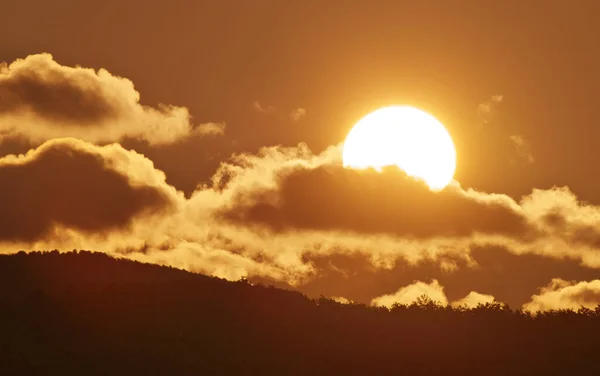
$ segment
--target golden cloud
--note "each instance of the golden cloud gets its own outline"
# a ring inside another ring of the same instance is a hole
[[[7,182],[0,189],[3,214],[0,218],[0,241],[32,241],[55,237],[55,229],[63,227],[83,233],[111,233],[127,229],[135,218],[150,217],[164,214],[177,209],[183,198],[182,194],[166,184],[164,174],[154,169],[152,162],[132,151],[128,151],[116,144],[100,147],[75,139],[58,139],[47,142],[38,148],[20,156],[11,155],[0,158],[0,181]]]
[[[540,293],[532,296],[531,301],[523,305],[523,309],[531,311],[542,311],[566,309],[572,309],[576,310],[582,307],[590,308],[594,308],[600,305],[600,280],[584,281],[580,282],[568,281],[559,278],[555,278],[547,286],[540,289]]]
[[[574,194],[565,188],[537,190],[517,201],[505,195],[480,192],[454,185],[441,192],[432,192],[423,184],[392,168],[382,172],[349,170],[341,166],[339,145],[315,155],[305,146],[264,148],[256,154],[240,154],[223,163],[208,184],[200,186],[188,200],[165,182],[165,176],[144,157],[114,144],[100,148],[79,140],[50,141],[26,156],[2,158],[3,164],[14,165],[21,159],[24,166],[56,154],[58,159],[51,166],[63,166],[56,181],[38,171],[23,182],[39,181],[52,189],[34,191],[47,201],[66,184],[70,194],[55,194],[57,203],[86,208],[101,223],[91,226],[77,216],[64,217],[55,207],[42,206],[43,229],[25,234],[5,229],[5,238],[23,248],[95,249],[138,260],[163,264],[234,280],[243,277],[261,278],[301,289],[324,273],[323,267],[316,260],[336,255],[357,256],[375,272],[392,271],[399,263],[410,269],[428,262],[442,273],[452,274],[482,266],[472,257],[473,249],[502,248],[516,257],[533,256],[573,262],[600,269],[600,257],[596,249],[600,208],[579,202]],[[110,217],[111,203],[105,203],[98,193],[79,182],[79,178],[105,185],[99,176],[116,174],[123,181],[111,191],[126,202],[131,196],[130,190],[143,189],[157,193],[158,201],[142,201],[143,195],[133,195],[142,203],[126,203],[120,216]],[[471,305],[491,299],[489,295],[472,293],[459,300],[463,304]],[[376,295],[358,299],[344,290],[332,295],[368,301]],[[20,183],[21,200],[37,201],[24,194],[26,183]],[[353,279],[352,270],[344,270],[344,278]],[[165,215],[148,215],[169,207]],[[18,213],[14,217],[26,222],[26,214]],[[479,289],[475,284],[471,290],[461,290],[461,295]],[[33,204],[24,203],[22,207],[35,211]],[[87,166],[81,176],[78,171],[81,165]],[[16,221],[6,220],[12,227]],[[80,160],[97,161],[86,164]]]
[[[371,302],[372,305],[377,306],[382,306],[390,308],[396,304],[405,305],[409,305],[414,302],[419,298],[424,295],[434,301],[447,306],[448,301],[443,288],[435,278],[432,282],[428,283],[417,281],[407,286],[401,288],[394,293],[381,296],[374,298]]]
[[[476,307],[480,304],[484,305],[489,303],[493,303],[495,300],[494,296],[487,294],[483,294],[473,291],[471,291],[468,295],[463,298],[457,300],[452,302],[451,305],[455,307],[463,307],[472,308]]]
[[[0,137],[21,137],[33,143],[41,143],[52,138],[73,137],[94,143],[106,143],[129,139],[142,140],[154,145],[172,143],[194,134],[222,134],[225,125],[221,123],[210,123],[193,126],[187,108],[167,105],[161,105],[157,108],[141,105],[139,94],[130,80],[116,76],[104,69],[96,70],[88,68],[63,66],[56,62],[50,54],[38,54],[14,61],[10,64],[0,64]]]
[[[444,306],[450,305],[454,307],[460,307],[473,308],[481,304],[493,303],[495,299],[493,296],[472,291],[467,296],[452,302],[449,301],[444,291],[444,287],[440,284],[438,280],[434,279],[429,283],[420,281],[416,281],[406,286],[399,289],[393,293],[380,296],[371,300],[371,305],[376,306],[381,306],[391,308],[396,304],[403,305],[410,305],[417,302],[423,295],[435,302]]]

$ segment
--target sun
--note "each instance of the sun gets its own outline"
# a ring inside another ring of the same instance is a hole
[[[421,110],[408,106],[392,106],[379,109],[367,115],[357,122],[348,134],[344,143],[342,156],[344,166],[358,169],[371,168],[380,169],[385,166],[396,165],[410,176],[423,180],[433,190],[441,190],[451,182],[456,168],[456,153],[452,139],[445,127],[433,116]]]

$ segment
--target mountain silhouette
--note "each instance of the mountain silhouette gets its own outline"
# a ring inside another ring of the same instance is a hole
[[[549,312],[533,315],[495,302],[472,309],[444,307],[423,296],[411,306],[397,305],[391,309],[355,304],[341,304],[326,298],[310,299],[298,292],[251,284],[245,280],[231,282],[167,267],[112,258],[104,254],[81,251],[62,253],[54,251],[0,255],[0,375],[419,375],[599,375],[598,350],[600,346],[600,308]]]

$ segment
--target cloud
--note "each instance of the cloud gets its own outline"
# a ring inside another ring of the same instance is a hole
[[[11,155],[0,158],[0,181],[5,182],[0,188],[0,199],[2,203],[2,215],[0,219],[0,241],[18,242],[52,238],[57,228],[65,228],[88,234],[112,233],[127,230],[131,225],[134,219],[161,215],[177,209],[183,196],[166,184],[164,174],[155,169],[151,161],[132,151],[128,151],[116,144],[100,147],[75,139],[57,139],[48,142],[24,155]]]
[[[265,114],[273,114],[279,111],[274,106],[270,105],[265,105],[256,100],[252,102],[252,108],[255,112]],[[303,108],[296,108],[289,113],[289,117],[292,121],[297,122],[306,115],[306,110]]]
[[[226,122],[212,122],[210,123],[205,123],[197,125],[191,132],[190,135],[223,135],[226,128]]]
[[[518,156],[524,160],[528,163],[534,163],[534,159],[530,149],[529,143],[523,136],[519,135],[513,135],[509,137],[509,138],[513,143],[517,151]]]
[[[261,263],[248,257],[223,249],[215,248],[210,245],[184,241],[178,244],[174,249],[164,250],[153,250],[149,252],[132,254],[130,258],[144,262],[149,262],[176,267],[187,270],[230,280],[238,280],[250,275],[255,276],[270,276],[278,279],[282,279],[281,272],[277,267],[266,263]]]
[[[395,304],[408,305],[418,301],[419,297],[426,296],[433,301],[445,306],[450,305],[454,307],[476,308],[480,304],[493,303],[496,299],[492,296],[472,291],[466,296],[450,303],[442,286],[437,279],[433,279],[430,283],[425,283],[421,281],[415,281],[411,284],[397,290],[395,293],[383,295],[372,299],[371,305],[376,306],[382,306],[390,308]]]
[[[460,144],[460,167],[457,171],[458,178],[463,185],[483,191],[503,193],[517,199],[529,193],[531,188],[532,169],[536,158],[532,135],[528,133],[531,128],[530,124],[524,124],[515,111],[515,104],[508,101],[508,97],[498,95],[490,98],[477,107],[476,116],[471,124],[465,123],[463,128],[455,130],[456,139]]]
[[[306,115],[306,110],[303,108],[297,108],[290,113],[290,118],[295,122],[299,121],[300,119]]]
[[[178,238],[230,252],[272,267],[270,276],[263,268],[260,275],[301,288],[323,272],[323,266],[315,263],[315,258],[336,255],[364,255],[368,264],[379,272],[391,269],[401,261],[413,268],[425,261],[432,261],[444,273],[459,273],[478,266],[472,255],[473,250],[499,247],[516,256],[532,255],[560,260],[572,260],[593,268],[600,268],[600,259],[593,245],[597,226],[594,221],[600,210],[580,203],[566,187],[535,191],[518,202],[507,196],[464,189],[456,183],[442,192],[432,192],[423,184],[394,169],[356,171],[341,167],[341,147],[337,145],[320,154],[314,154],[304,144],[297,147],[267,147],[254,154],[239,154],[222,163],[209,184],[201,186],[186,203],[186,223],[175,226],[176,232],[169,235],[175,249]],[[329,296],[344,296],[356,300],[354,296],[344,290]],[[347,278],[352,278],[353,271],[348,269]],[[580,242],[574,248],[574,238]]]
[[[494,303],[495,299],[493,295],[483,294],[473,291],[471,291],[468,295],[462,298],[451,303],[452,306],[457,307],[463,307],[472,308],[476,307],[480,304]]]
[[[480,247],[446,244],[442,243],[443,247],[435,243],[424,242],[406,245],[397,239],[395,249],[392,242],[386,244],[380,241],[366,240],[361,246],[352,246],[351,242],[344,243],[340,237],[336,246],[329,249],[327,254],[323,244],[316,244],[314,253],[305,253],[302,260],[314,268],[313,275],[297,287],[310,296],[342,296],[360,303],[369,303],[375,296],[380,296],[417,281],[429,281],[436,278],[443,287],[449,301],[458,301],[469,295],[472,291],[483,292],[512,307],[521,307],[539,287],[555,276],[561,276],[567,280],[572,279],[592,280],[600,278],[600,269],[595,269],[581,265],[579,261],[534,254],[517,254],[508,249],[492,246]],[[377,257],[391,262],[380,262]],[[452,265],[451,269],[444,265]],[[369,246],[369,241],[374,243]]]
[[[490,234],[506,234],[519,237],[525,236],[528,230],[525,219],[517,206],[502,197],[489,196],[467,191],[455,186],[449,187],[440,192],[433,192],[423,183],[407,176],[397,168],[388,168],[383,171],[346,169],[340,165],[323,165],[309,168],[304,166],[282,171],[276,177],[277,185],[274,189],[258,190],[253,194],[238,195],[223,216],[236,221],[263,224],[277,231],[300,229],[349,231],[358,233],[383,234],[423,238],[438,236],[458,237],[472,235],[479,232]]]
[[[265,147],[255,154],[238,154],[223,162],[208,184],[200,185],[188,200],[166,182],[165,175],[143,156],[118,145],[97,146],[91,145],[133,138],[155,144],[171,143],[196,134],[222,134],[225,124],[210,123],[194,127],[186,108],[170,106],[154,108],[142,105],[131,81],[102,70],[60,66],[49,54],[31,56],[0,67],[0,140],[17,136],[43,144],[25,155],[0,157],[0,181],[9,183],[1,186],[0,244],[4,252],[21,249],[92,249],[142,261],[164,264],[233,280],[244,277],[268,281],[312,294],[323,293],[359,302],[408,302],[420,291],[445,304],[473,306],[497,298],[521,305],[552,276],[586,278],[596,284],[600,267],[600,225],[600,207],[582,202],[566,187],[536,190],[518,199],[461,187],[457,182],[440,192],[432,192],[426,185],[391,167],[382,171],[345,169],[341,162],[341,144],[315,155],[304,143],[294,147]],[[595,300],[593,293],[573,294],[583,283],[566,285],[534,295],[529,305],[552,306],[557,293],[562,306]],[[526,138],[518,132],[487,126],[490,132],[504,132],[498,137],[527,161],[534,161]],[[488,120],[504,97],[495,95],[477,111]],[[276,108],[253,102],[254,110],[264,113],[276,112]],[[548,266],[543,260],[571,265],[569,270]],[[300,107],[288,115],[296,121],[306,114]],[[498,286],[497,279],[513,276],[515,280]],[[500,248],[511,260],[507,261],[491,250]],[[82,139],[63,138],[47,141],[65,135]],[[534,279],[528,270],[539,270]]]
[[[264,106],[258,101],[253,101],[252,104],[252,108],[256,111],[260,113],[271,113],[275,111],[275,107],[274,107],[270,105]]]
[[[504,96],[499,94],[491,96],[488,100],[478,105],[477,112],[483,122],[484,123],[488,123],[488,118],[491,113],[503,102]]]
[[[419,281],[414,282],[414,283],[401,288],[394,293],[380,296],[375,298],[370,303],[375,306],[382,306],[390,308],[395,304],[405,305],[409,305],[414,302],[423,295],[425,295],[435,302],[437,302],[443,305],[447,305],[448,301],[444,292],[444,288],[440,285],[438,281],[434,279],[429,284]]]
[[[576,310],[582,307],[590,308],[594,308],[600,305],[600,279],[580,282],[568,281],[558,278],[554,278],[547,286],[540,289],[540,293],[531,297],[531,301],[523,305],[523,309],[531,311],[542,311],[566,309],[572,309]]]
[[[343,304],[350,304],[354,302],[346,298],[342,297],[331,297],[330,299],[338,303]]]
[[[140,95],[128,79],[116,76],[103,69],[97,71],[88,68],[63,66],[56,62],[50,54],[38,54],[14,61],[10,64],[0,64],[0,137],[21,137],[33,143],[41,143],[52,138],[71,137],[95,143],[106,143],[129,139],[143,140],[153,145],[174,143],[192,134],[223,134],[224,123],[211,123],[192,126],[187,108],[160,104],[157,109],[140,104]]]
[[[211,232],[211,246],[224,249],[274,267],[278,272],[272,280],[290,284],[304,291],[313,291],[318,285],[322,292],[324,284],[311,285],[310,281],[320,278],[328,266],[316,262],[318,257],[353,256],[362,255],[367,266],[373,268],[375,274],[384,274],[403,262],[409,270],[418,268],[423,262],[429,262],[441,273],[461,275],[469,271],[475,284],[458,288],[458,282],[453,282],[454,299],[464,298],[470,291],[499,291],[503,300],[520,306],[538,284],[528,282],[531,278],[522,276],[523,290],[517,285],[513,291],[506,291],[468,270],[480,270],[496,273],[494,259],[484,259],[487,264],[480,265],[473,255],[476,249],[502,248],[507,253],[534,265],[547,258],[588,268],[600,268],[600,261],[595,246],[599,208],[580,203],[575,195],[566,188],[537,190],[517,201],[503,194],[492,194],[461,188],[457,183],[442,192],[432,192],[426,186],[395,169],[377,171],[355,171],[341,167],[339,144],[320,154],[313,154],[304,144],[297,147],[267,147],[254,154],[240,154],[223,163],[210,184],[202,187],[193,194],[187,206],[190,214],[190,222],[211,224],[194,230]],[[354,294],[365,289],[359,287],[327,292],[327,296],[343,296],[356,301],[365,301],[368,295]],[[347,284],[356,279],[357,268],[340,269],[341,284]],[[205,238],[196,238],[197,242],[206,242]],[[431,273],[414,277],[425,278]]]
[[[366,238],[378,247],[413,249],[400,254],[417,259],[448,253],[469,255],[470,248],[484,246],[501,246],[516,254],[536,254],[554,258],[580,260],[584,265],[600,268],[600,256],[595,250],[600,239],[600,227],[595,219],[600,217],[600,207],[579,202],[576,196],[566,187],[556,187],[545,190],[536,190],[517,201],[503,194],[492,194],[463,188],[456,182],[440,192],[433,192],[424,184],[407,176],[396,168],[387,168],[380,172],[372,170],[354,170],[341,167],[341,145],[330,148],[322,154],[314,155],[304,144],[296,148],[264,148],[257,155],[241,154],[223,163],[213,178],[212,185],[203,187],[193,195],[192,201],[209,205],[215,221],[239,227],[290,237],[305,233],[305,244],[325,234],[335,235],[340,244],[366,245]],[[399,251],[389,251],[398,257]],[[387,253],[379,250],[375,254]]]
[[[222,163],[209,183],[202,185],[187,199],[165,183],[164,175],[142,156],[116,145],[101,147],[74,140],[61,140],[58,156],[73,155],[73,163],[90,154],[97,157],[99,168],[86,166],[84,174],[66,174],[78,170],[64,161],[56,182],[45,183],[51,177],[40,173],[22,181],[42,181],[36,187],[22,182],[9,194],[22,200],[22,213],[13,206],[11,214],[25,222],[38,208],[33,204],[50,202],[52,196],[40,187],[49,185],[59,205],[89,206],[88,212],[101,214],[81,219],[75,215],[65,220],[54,206],[52,211],[41,205],[42,230],[1,237],[0,243],[5,252],[21,249],[92,249],[142,261],[164,264],[234,280],[243,277],[272,282],[314,295],[343,296],[358,302],[367,302],[414,281],[435,279],[445,286],[448,301],[465,298],[472,291],[483,291],[519,307],[530,297],[536,287],[556,275],[572,278],[571,270],[583,270],[587,279],[599,278],[594,272],[600,268],[600,257],[598,253],[600,208],[581,202],[566,188],[537,190],[517,201],[507,196],[465,189],[456,183],[441,192],[432,192],[422,183],[393,168],[378,171],[344,169],[341,165],[341,148],[338,144],[317,155],[302,143],[296,147],[267,147],[254,154],[239,154]],[[115,174],[123,180],[122,189],[111,188],[120,201],[131,197],[129,190],[145,187],[165,198],[146,210],[145,204],[130,210],[126,203],[121,221],[107,220],[91,228],[80,225],[79,220],[102,219],[110,205],[102,201],[103,197],[77,180],[95,182],[95,170],[100,174]],[[2,162],[45,160],[46,150],[55,150],[53,140],[25,156],[3,158]],[[528,269],[518,273],[520,259],[529,268],[541,267],[548,269],[534,279]],[[543,264],[543,259],[571,266],[568,271]],[[499,287],[496,281],[511,275],[519,277]],[[493,249],[500,249],[511,258],[505,262]],[[71,187],[68,195],[61,193],[61,183]],[[30,200],[28,190],[35,190]],[[14,227],[16,222],[4,220]]]

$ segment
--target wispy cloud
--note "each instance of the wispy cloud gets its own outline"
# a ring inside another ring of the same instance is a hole
[[[290,113],[290,118],[295,122],[299,121],[300,119],[306,115],[306,110],[303,108],[297,108]]]
[[[267,114],[272,113],[276,110],[274,106],[268,105],[263,105],[258,101],[253,101],[252,104],[252,108],[256,111],[260,113],[264,113]]]
[[[508,138],[514,143],[518,156],[528,163],[534,163],[534,159],[530,149],[529,143],[523,136],[519,135],[513,135]]]
[[[489,115],[504,101],[504,96],[499,94],[492,96],[487,100],[479,105],[477,109],[478,114],[484,123],[488,123]]]

